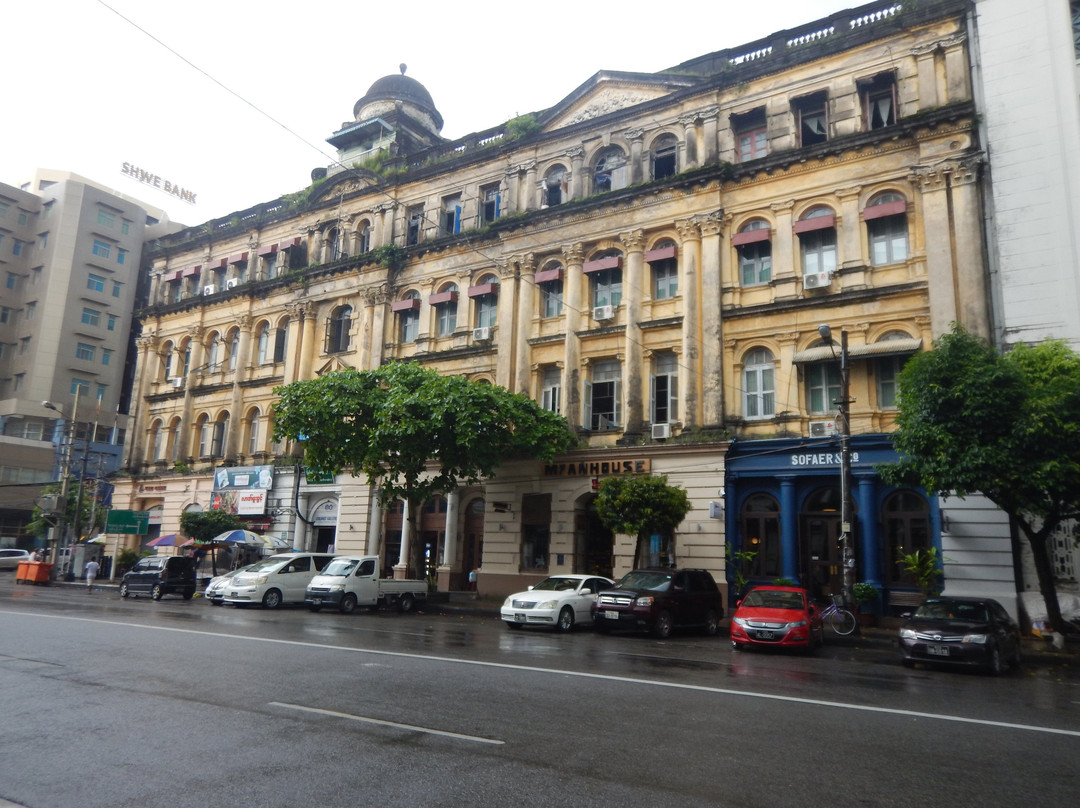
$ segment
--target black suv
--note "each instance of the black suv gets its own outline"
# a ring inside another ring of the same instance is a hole
[[[196,590],[196,572],[194,559],[181,556],[153,556],[140,559],[134,567],[123,576],[120,586],[120,596],[126,598],[130,594],[149,593],[154,600],[160,600],[163,595],[173,593],[182,595],[184,599],[192,599]]]
[[[600,592],[592,608],[594,627],[601,632],[618,629],[646,630],[661,638],[667,638],[675,627],[690,626],[699,627],[708,635],[716,635],[719,619],[724,615],[721,594],[711,574],[707,570],[646,569],[629,572],[612,588]]]

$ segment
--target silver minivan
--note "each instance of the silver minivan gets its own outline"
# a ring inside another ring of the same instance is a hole
[[[317,574],[334,558],[334,554],[316,553],[283,553],[266,558],[244,569],[231,578],[223,593],[223,602],[235,605],[260,604],[265,608],[274,609],[285,603],[300,603],[304,601],[306,589],[312,578]]]

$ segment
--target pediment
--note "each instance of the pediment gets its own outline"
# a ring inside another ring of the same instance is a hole
[[[596,118],[660,98],[697,83],[695,77],[601,71],[548,111],[547,119],[544,123],[544,129],[550,131]]]
[[[344,364],[338,357],[332,357],[314,372],[316,377],[339,371],[352,369],[348,365]]]

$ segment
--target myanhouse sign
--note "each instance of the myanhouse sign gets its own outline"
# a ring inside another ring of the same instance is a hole
[[[634,459],[603,461],[585,461],[570,463],[557,463],[545,464],[543,472],[545,477],[594,477],[618,474],[642,474],[649,473],[651,464],[650,459],[644,458]]]

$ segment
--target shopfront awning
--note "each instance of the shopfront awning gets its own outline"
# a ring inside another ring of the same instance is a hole
[[[908,339],[892,339],[866,345],[849,346],[848,351],[849,358],[873,358],[898,355],[906,355],[916,353],[922,349],[922,338],[910,338]],[[822,345],[796,352],[793,361],[798,364],[822,362],[840,358],[840,348],[838,343],[834,345]]]

